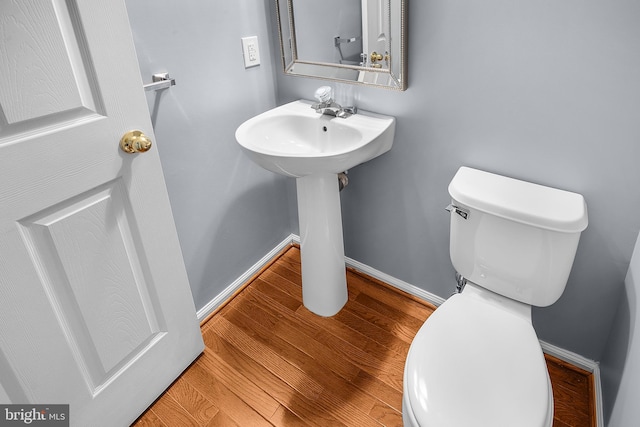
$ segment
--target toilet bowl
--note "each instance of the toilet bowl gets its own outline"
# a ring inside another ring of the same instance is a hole
[[[462,293],[452,296],[431,315],[414,338],[406,362],[403,387],[403,416],[405,426],[439,426],[543,427],[552,425],[553,413],[552,392],[545,360],[530,318],[530,306],[502,297],[468,282]]]
[[[468,281],[462,291],[453,295],[434,311],[415,336],[408,353],[405,366],[403,388],[403,418],[405,426],[438,427],[551,427],[553,422],[553,394],[544,356],[531,320],[531,306],[549,306],[559,298],[564,290],[574,259],[580,235],[587,225],[586,205],[582,195],[509,178],[462,166],[450,182],[450,257],[455,270]]]

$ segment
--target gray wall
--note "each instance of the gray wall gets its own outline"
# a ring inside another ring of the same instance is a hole
[[[323,0],[319,2],[311,2],[307,0],[294,1],[294,18],[297,32],[302,37],[296,37],[298,58],[304,60],[322,62],[340,62],[341,59],[359,62],[362,49],[362,41],[341,45],[342,57],[339,50],[335,47],[334,37],[350,38],[362,35],[362,25],[361,0]],[[323,12],[329,14],[324,17]],[[283,25],[289,24],[283,21]]]
[[[624,427],[637,425],[640,415],[640,407],[637,402],[640,394],[640,341],[640,317],[638,317],[638,307],[640,303],[640,236],[636,243],[632,258],[630,267],[626,276],[623,297],[615,317],[609,340],[601,364],[601,372],[606,412],[605,419],[610,427]]]
[[[459,166],[465,165],[581,193],[587,199],[590,225],[582,237],[573,271],[563,297],[551,307],[534,309],[534,323],[541,339],[595,360],[602,358],[640,223],[640,168],[636,167],[640,154],[640,2],[583,0],[516,2],[508,0],[464,1],[431,0],[409,3],[409,89],[403,93],[370,88],[345,89],[338,84],[338,92],[347,92],[360,108],[398,117],[395,145],[389,153],[350,171],[350,185],[342,194],[346,255],[445,298],[454,290],[453,273],[448,254],[448,217],[443,209],[449,201],[447,185]],[[311,96],[322,81],[278,74],[278,103]]]
[[[280,57],[271,51],[268,0],[201,1],[126,0],[143,79],[149,83],[153,73],[168,71],[178,82],[173,88],[147,96],[175,220],[196,307],[201,308],[219,294],[246,270],[291,233],[290,198],[295,196],[284,177],[279,177],[256,166],[243,155],[234,139],[235,128],[245,120],[275,105],[274,61]],[[244,69],[240,38],[253,35],[259,36],[262,66]]]

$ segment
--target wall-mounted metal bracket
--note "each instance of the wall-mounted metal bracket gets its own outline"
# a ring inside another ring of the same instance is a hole
[[[175,85],[176,83],[175,79],[169,77],[169,73],[160,73],[152,75],[152,83],[146,84],[143,86],[145,91],[155,91],[168,88]]]
[[[335,36],[337,37],[334,37],[334,46],[338,48],[340,44],[350,43],[355,42],[361,40],[361,36],[359,36],[348,38],[343,38],[339,36]]]

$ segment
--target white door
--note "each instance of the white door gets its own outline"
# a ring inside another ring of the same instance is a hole
[[[363,38],[363,50],[371,67],[371,54],[375,52],[383,56],[389,51],[390,36],[389,31],[389,0],[362,0]],[[376,62],[384,68],[388,68],[387,62],[383,59]]]
[[[120,137],[135,128],[154,138],[123,0],[0,0],[0,403],[70,404],[71,426],[121,426],[130,424],[204,348],[170,209],[156,146],[144,153],[127,154],[119,148]]]

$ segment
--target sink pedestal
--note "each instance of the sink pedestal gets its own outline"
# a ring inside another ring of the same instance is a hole
[[[305,307],[314,313],[326,317],[335,315],[345,304],[348,298],[347,289],[339,188],[337,174],[333,173],[318,173],[297,178],[297,188],[298,210],[301,244],[302,287],[303,303]]]

